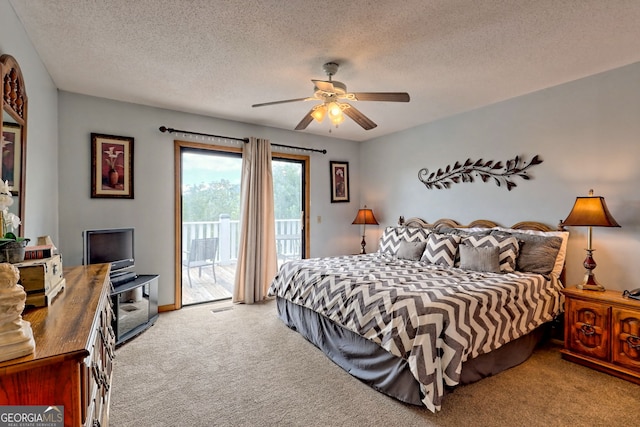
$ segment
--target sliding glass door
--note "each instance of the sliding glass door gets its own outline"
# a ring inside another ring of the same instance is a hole
[[[305,245],[304,230],[304,210],[305,189],[304,178],[305,162],[301,160],[278,158],[274,156],[272,163],[274,192],[274,206],[276,225],[276,243],[278,266],[289,260],[299,259],[303,258]]]
[[[176,195],[176,216],[179,221],[176,250],[177,258],[176,266],[179,270],[176,286],[176,301],[180,301],[177,307],[232,298],[239,242],[240,188],[242,161],[242,149],[176,141],[177,188]],[[305,257],[308,249],[308,235],[307,231],[309,157],[304,156],[274,153],[272,165],[273,170],[277,260],[279,266],[286,261]]]
[[[182,253],[181,265],[182,275],[182,305],[188,305],[232,298],[238,249],[240,204],[240,187],[242,160],[240,153],[184,148],[181,155],[181,176],[182,180],[181,197],[181,214],[182,220],[181,231]]]

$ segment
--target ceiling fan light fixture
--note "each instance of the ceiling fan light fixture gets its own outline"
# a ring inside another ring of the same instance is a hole
[[[329,117],[334,124],[343,122],[344,121],[344,117],[342,111],[343,109],[341,105],[337,102],[331,102],[327,105],[328,115]]]
[[[311,115],[318,123],[321,123],[326,115],[327,114],[327,110],[325,105],[323,104],[319,104],[321,105],[316,106],[312,112]]]
[[[343,115],[342,115],[332,120],[333,125],[337,126],[336,127],[343,122],[344,122],[345,119]]]
[[[336,126],[336,127],[343,122],[344,122],[345,118],[343,114],[341,112],[339,115],[331,118],[331,120],[332,124]]]
[[[340,106],[337,102],[330,102],[327,107],[329,117],[333,120],[334,117],[338,117],[342,115],[342,110]]]
[[[340,103],[336,102],[331,102],[326,105],[327,113],[333,125],[337,126],[345,120],[343,113],[343,107]]]

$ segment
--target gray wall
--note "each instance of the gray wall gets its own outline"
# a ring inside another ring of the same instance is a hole
[[[157,130],[162,125],[174,128],[242,138],[252,136],[270,139],[274,143],[329,150],[327,154],[301,152],[297,154],[309,154],[311,159],[311,223],[310,227],[311,257],[350,253],[358,249],[358,227],[350,225],[358,209],[357,196],[349,203],[330,204],[329,187],[329,160],[344,160],[350,163],[352,195],[359,194],[359,143],[199,116],[64,92],[59,93],[60,142],[59,146],[60,248],[64,255],[65,265],[81,264],[82,253],[81,232],[86,229],[132,226],[136,228],[136,271],[140,274],[160,274],[160,305],[173,303],[174,287],[174,214],[174,140],[176,136]],[[90,199],[90,132],[134,137],[134,199]]]
[[[399,215],[418,216],[431,220],[447,216],[463,222],[479,218],[493,219],[506,225],[525,219],[542,221],[553,225],[567,216],[576,195],[586,195],[590,187],[605,198],[621,229],[594,229],[596,273],[605,286],[612,289],[639,288],[640,263],[635,262],[640,252],[638,170],[640,123],[639,63],[363,143],[338,140],[100,99],[57,91],[7,0],[0,0],[0,52],[14,55],[22,67],[29,98],[29,113],[25,234],[29,238],[49,233],[58,244],[67,266],[81,263],[81,231],[90,227],[135,226],[137,231],[137,272],[161,274],[160,304],[173,304],[173,136],[158,132],[159,125],[239,137],[258,136],[279,143],[329,149],[328,155],[311,154],[311,257],[357,252],[359,245],[359,229],[350,224],[360,203],[372,207],[382,226],[366,228],[370,251],[385,225],[395,223]],[[135,200],[90,199],[90,132],[130,136],[135,137]],[[427,190],[417,179],[418,170],[425,167],[433,170],[467,158],[504,161],[518,154],[528,159],[539,153],[545,162],[531,170],[532,181],[517,180],[518,186],[510,192],[492,183],[460,183],[447,190]],[[329,160],[350,161],[351,176],[351,203],[330,204],[329,197]],[[581,279],[587,230],[573,228],[568,255],[568,283],[573,283]]]
[[[639,229],[640,203],[640,164],[640,64],[635,64],[418,127],[387,137],[363,143],[361,150],[362,185],[361,201],[374,208],[380,222],[394,224],[399,215],[422,217],[432,221],[446,216],[465,223],[478,218],[495,220],[506,226],[524,220],[535,220],[554,225],[567,216],[577,196],[587,195],[590,188],[605,198],[611,213],[623,228],[593,228],[594,256],[598,265],[596,275],[605,287],[615,289],[640,287],[640,233]],[[504,160],[520,155],[528,159],[538,153],[545,162],[530,169],[531,181],[515,178],[517,185],[511,192],[490,182],[460,183],[446,190],[428,190],[418,179],[418,171],[425,166],[432,171],[467,159]],[[582,278],[586,244],[586,228],[572,227],[568,253],[567,284],[577,283]]]
[[[34,240],[40,235],[51,235],[55,243],[59,239],[58,228],[58,127],[57,90],[8,1],[0,0],[0,54],[10,54],[17,60],[23,74],[28,98],[27,155],[26,200],[22,218],[24,225],[24,235]]]

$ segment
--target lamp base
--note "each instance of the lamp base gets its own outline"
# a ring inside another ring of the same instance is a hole
[[[605,291],[604,287],[598,283],[593,272],[596,267],[596,263],[593,258],[593,254],[594,250],[591,249],[591,245],[589,241],[589,247],[590,248],[586,249],[587,255],[583,263],[583,265],[586,270],[585,276],[583,282],[577,286],[578,289],[596,291]]]
[[[366,254],[366,250],[365,249],[366,245],[365,236],[363,235],[361,243],[361,249],[360,254]]]
[[[583,282],[577,286],[578,289],[594,291],[605,291],[605,287],[598,283],[592,270],[587,270]]]

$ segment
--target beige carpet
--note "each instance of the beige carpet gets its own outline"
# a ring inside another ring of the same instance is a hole
[[[286,327],[276,316],[275,302],[258,305],[237,305],[227,310],[213,312],[220,304],[202,305],[162,314],[154,326],[116,351],[112,391],[111,426],[420,426],[630,426],[640,424],[640,386],[563,360],[553,343],[541,348],[526,362],[515,368],[473,384],[459,387],[445,398],[442,411],[434,414],[422,408],[406,405],[377,392],[350,376],[299,335]]]

